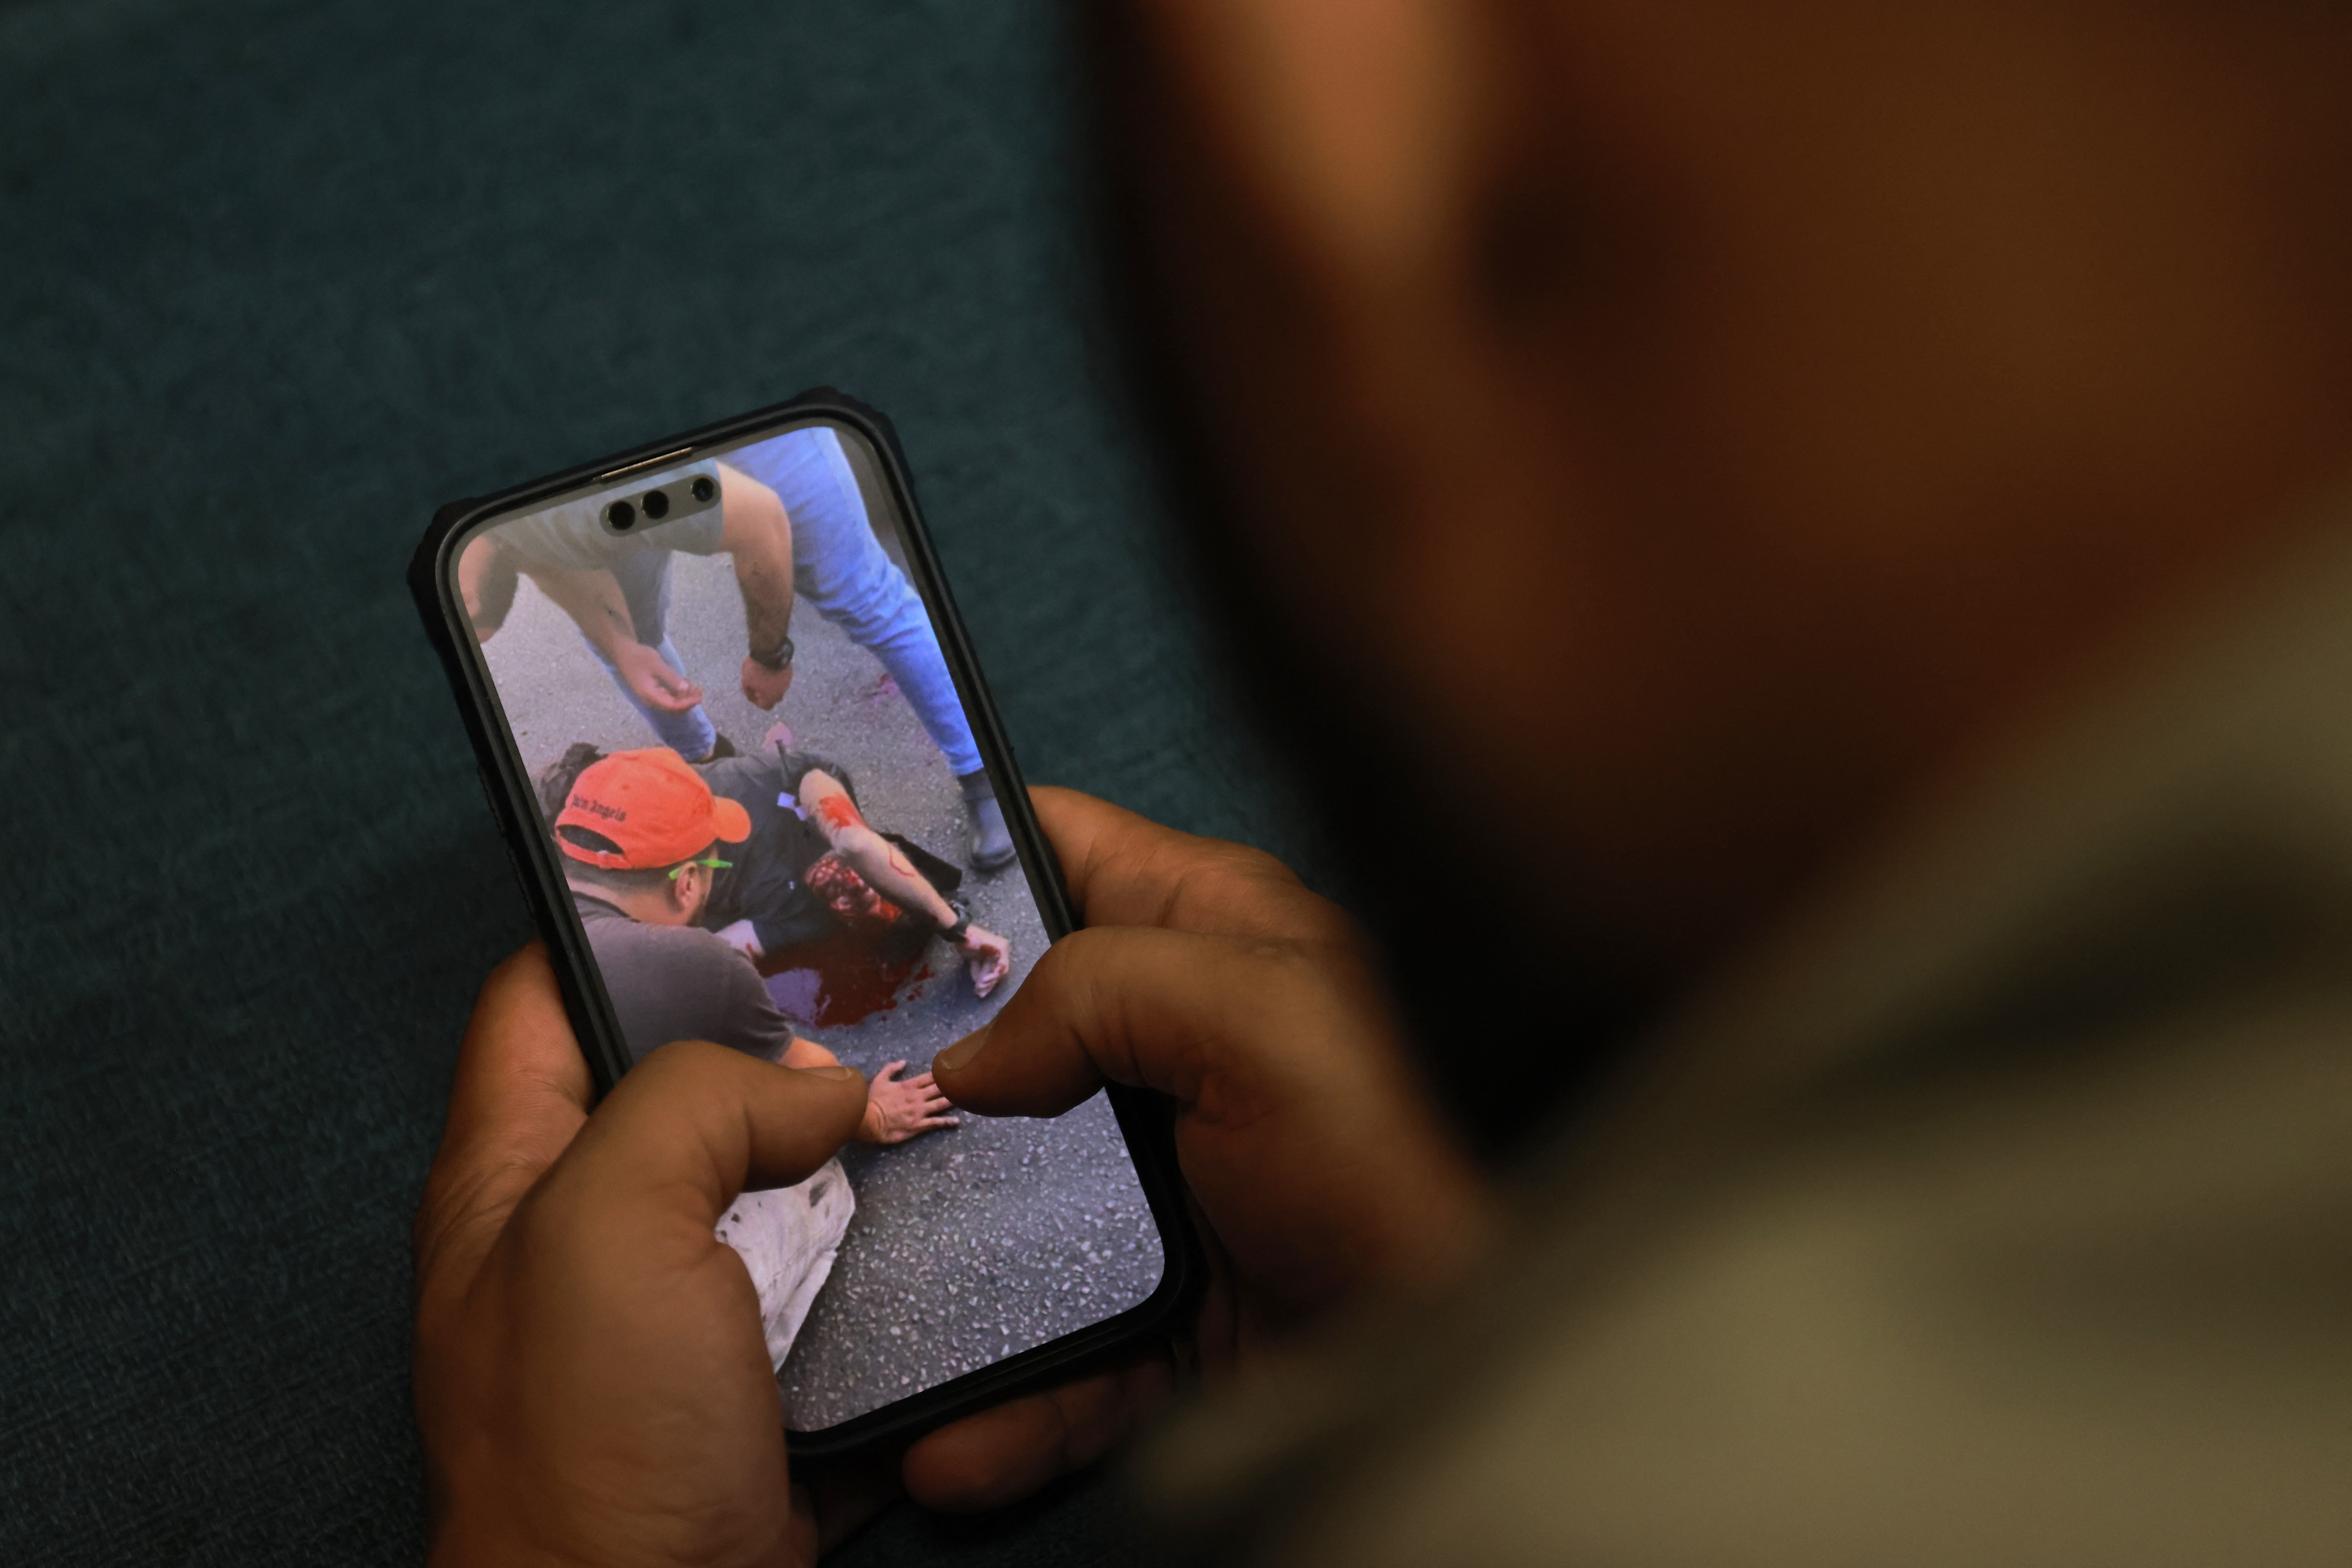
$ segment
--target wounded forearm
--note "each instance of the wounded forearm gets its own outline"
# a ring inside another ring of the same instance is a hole
[[[904,907],[925,916],[942,928],[952,925],[957,918],[953,908],[913,866],[901,848],[869,829],[864,837],[866,841],[843,856],[876,890]]]
[[[957,918],[954,910],[913,865],[903,850],[866,825],[855,804],[845,795],[831,795],[817,802],[816,815],[835,851],[877,893],[943,927],[952,925]]]

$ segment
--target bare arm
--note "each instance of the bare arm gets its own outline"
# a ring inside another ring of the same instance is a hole
[[[563,609],[588,639],[609,658],[616,658],[620,650],[637,642],[635,627],[618,583],[610,572],[601,569],[575,569],[532,563],[521,569],[548,598]]]
[[[896,903],[926,916],[945,931],[957,922],[958,913],[909,861],[903,850],[872,829],[838,780],[814,768],[803,776],[799,794],[836,853],[875,889]],[[975,924],[950,940],[965,963],[976,994],[985,997],[1011,973],[1011,945],[1005,938]]]
[[[753,656],[768,656],[777,649],[788,633],[793,606],[793,561],[792,528],[786,511],[772,489],[724,464],[720,464],[722,542],[730,558],[745,607],[749,652],[742,669],[742,687],[748,700],[765,710],[773,709],[790,685],[793,668],[788,661],[781,669],[770,670]]]
[[[651,706],[669,711],[686,711],[702,701],[703,691],[638,638],[618,582],[609,571],[531,564],[522,569],[547,596],[561,607],[621,674],[639,698]]]
[[[950,926],[959,919],[954,910],[913,865],[902,850],[871,828],[840,782],[821,769],[813,769],[803,775],[798,793],[811,817],[820,826],[833,849],[877,892],[942,928]]]
[[[513,603],[519,567],[510,552],[503,549],[494,538],[487,534],[475,537],[463,548],[458,560],[457,579],[464,605],[478,643],[487,643],[500,628]]]
[[[928,1071],[909,1078],[904,1076],[907,1061],[889,1062],[869,1080],[867,1104],[856,1135],[868,1144],[888,1145],[902,1142],[929,1131],[958,1126],[950,1106]],[[795,1036],[780,1061],[782,1066],[803,1071],[837,1065],[838,1058],[831,1050],[815,1042]]]

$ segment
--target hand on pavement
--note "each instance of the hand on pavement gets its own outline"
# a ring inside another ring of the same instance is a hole
[[[746,699],[761,710],[772,710],[790,689],[793,678],[793,665],[786,664],[781,670],[773,670],[747,656],[741,667],[741,689]]]
[[[614,654],[614,664],[632,691],[650,707],[663,711],[686,712],[701,703],[704,695],[701,688],[670,667],[653,647],[634,641],[623,644]]]
[[[711,1227],[741,1188],[786,1184],[809,1175],[855,1131],[867,1101],[859,1075],[845,1067],[797,1072],[701,1041],[669,1045],[647,1057],[591,1114],[591,1084],[543,952],[534,945],[503,963],[484,986],[459,1057],[445,1132],[414,1227],[416,1298],[413,1384],[427,1470],[434,1563],[805,1563],[880,1499],[851,1500],[836,1482],[817,1496],[788,1484],[782,1413],[749,1274]]]
[[[867,1104],[858,1134],[863,1142],[879,1144],[899,1144],[931,1130],[952,1128],[958,1124],[950,1102],[936,1088],[932,1073],[926,1072],[910,1079],[900,1078],[908,1064],[904,1060],[889,1063],[875,1076],[869,1087]]]
[[[1364,1292],[1440,1275],[1474,1256],[1489,1223],[1489,1196],[1412,1080],[1386,999],[1353,922],[1265,854],[1179,833],[1075,792],[1039,788],[1032,796],[1088,926],[1049,949],[992,1024],[937,1058],[933,1074],[955,1104],[982,1114],[1057,1115],[1112,1081],[1152,1089],[1174,1101],[1177,1152],[1211,1250],[1211,1283],[1193,1332],[1203,1372],[1228,1373],[1267,1341],[1297,1331]],[[910,1495],[929,1507],[975,1509],[1007,1502],[1096,1458],[1166,1394],[1169,1372],[1148,1360],[997,1407],[930,1434],[908,1451],[902,1472]]]

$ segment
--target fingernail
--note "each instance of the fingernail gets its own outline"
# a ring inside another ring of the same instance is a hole
[[[960,1070],[977,1056],[985,1046],[992,1025],[986,1025],[935,1056],[932,1065],[932,1072]]]

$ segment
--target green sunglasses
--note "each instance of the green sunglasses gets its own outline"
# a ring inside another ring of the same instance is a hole
[[[688,866],[698,865],[714,869],[722,868],[730,868],[733,863],[712,855],[683,862],[672,868],[667,876],[674,882]]]

